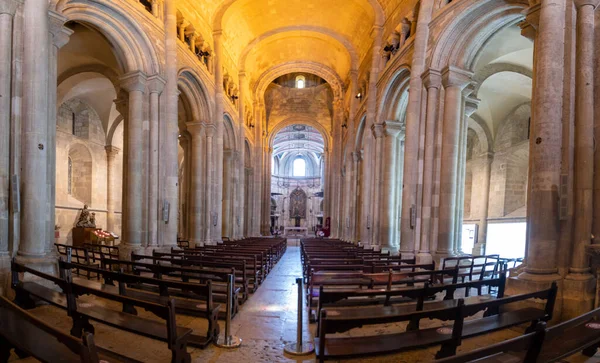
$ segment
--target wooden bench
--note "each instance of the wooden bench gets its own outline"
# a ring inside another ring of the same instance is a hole
[[[99,267],[100,265],[100,261],[95,261],[92,255],[87,248],[79,247],[68,245],[55,243],[57,250],[58,254],[66,259],[67,257],[68,251],[71,251],[71,258],[79,265],[83,265]],[[77,275],[81,275],[80,269],[75,268],[74,271]],[[86,271],[86,276],[88,279],[92,277],[91,273],[88,271]],[[99,278],[96,274],[94,277]]]
[[[539,322],[536,327],[534,332],[525,334],[521,336],[498,343],[487,347],[464,353],[451,357],[441,359],[435,361],[441,363],[465,363],[469,362],[486,363],[533,363],[537,362],[546,331],[546,322]]]
[[[73,323],[70,333],[76,337],[81,337],[84,331],[94,333],[94,328],[89,321],[93,320],[126,331],[167,342],[168,346],[172,353],[172,362],[190,362],[190,356],[187,352],[187,344],[204,347],[212,340],[194,335],[191,329],[177,326],[175,316],[175,300],[170,300],[165,304],[145,301],[117,294],[108,290],[99,290],[75,283],[70,280],[70,269],[64,279],[49,275],[17,263],[13,260],[11,265],[12,275],[12,286],[16,293],[15,303],[27,309],[35,307],[34,297],[47,302],[56,307],[66,310]],[[151,312],[165,321],[165,323],[140,317],[93,304],[87,303],[80,303],[77,298],[82,295],[92,295],[120,303],[125,307],[139,307]],[[63,291],[59,292],[35,282],[24,282],[19,280],[19,273],[29,273],[55,284]]]
[[[375,309],[371,308],[358,308],[346,310],[338,309],[321,309],[319,337],[315,339],[316,353],[320,363],[329,358],[344,358],[394,352],[434,345],[442,345],[441,350],[437,353],[436,358],[442,358],[454,355],[462,340],[468,338],[526,323],[530,324],[529,330],[534,329],[538,322],[551,320],[557,289],[554,283],[550,289],[532,293],[501,298],[485,302],[466,304],[463,299],[455,300],[455,306],[441,309],[436,305],[424,305],[421,311],[411,311],[411,307],[401,306],[386,306]],[[411,322],[413,327],[418,326],[418,322],[424,318],[455,321],[452,328],[434,328],[409,330],[405,332],[382,335],[353,337],[327,337],[328,334],[347,331],[353,328],[373,324],[384,324],[405,321]],[[533,298],[546,300],[545,309],[525,308],[500,313],[500,308],[510,303],[521,302]],[[481,311],[486,311],[483,318],[466,321],[463,320]]]
[[[97,274],[101,275],[105,282],[104,284],[98,282],[80,279],[75,282],[88,288],[128,297],[159,304],[164,304],[172,300],[176,301],[176,312],[183,314],[204,318],[209,322],[206,336],[209,340],[218,337],[219,327],[217,320],[221,306],[213,302],[211,280],[204,283],[188,283],[176,281],[164,280],[119,272],[109,271],[85,266],[81,269],[91,269]],[[59,268],[63,271],[67,271],[74,263],[59,261]],[[129,305],[123,304],[123,312],[136,314],[135,309]],[[181,291],[185,291],[186,300],[174,299]],[[118,282],[118,287],[113,284]]]
[[[19,358],[23,359],[31,356],[41,361],[48,362],[74,362],[96,363],[100,361],[101,357],[94,343],[93,334],[85,332],[80,340],[47,324],[11,302],[4,297],[0,297],[0,362],[7,362],[11,354],[11,350],[14,349]],[[103,356],[104,361],[109,359]]]

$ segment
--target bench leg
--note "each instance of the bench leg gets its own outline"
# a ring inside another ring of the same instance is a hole
[[[18,289],[16,291],[15,289],[16,295],[14,301],[14,303],[23,309],[27,310],[32,309],[36,307],[35,301],[31,298],[30,294],[22,290]]]
[[[406,331],[412,331],[419,330],[419,319],[411,319],[408,325],[407,326]]]
[[[442,344],[441,350],[437,352],[435,356],[436,359],[438,359],[454,356],[456,353],[457,346],[453,343],[444,343],[446,344]]]
[[[525,334],[528,334],[534,332],[536,329],[536,327],[539,322],[538,320],[534,320],[536,321],[532,321],[531,325],[525,330]]]
[[[184,342],[179,342],[179,341],[175,343],[175,345],[171,348],[172,354],[172,358],[171,362],[174,363],[190,363],[191,361],[191,355],[187,352],[186,343]]]
[[[11,343],[6,339],[2,336],[0,336],[0,362],[7,362],[11,354],[11,350],[13,347]]]
[[[94,334],[95,330],[93,326],[89,322],[87,318],[80,316],[73,316],[73,325],[70,334],[75,337],[80,338],[82,335],[84,330],[85,331]]]
[[[584,356],[591,357],[595,355],[597,351],[598,347],[598,345],[593,345],[583,350],[582,353]]]
[[[126,313],[133,315],[138,315],[138,313],[134,306],[130,304],[125,304],[124,302],[122,310],[125,314]]]

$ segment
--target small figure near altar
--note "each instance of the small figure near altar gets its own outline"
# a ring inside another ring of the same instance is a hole
[[[91,213],[89,212],[87,204],[85,204],[82,210],[78,220],[76,224],[76,227],[92,228],[96,228],[95,213]]]

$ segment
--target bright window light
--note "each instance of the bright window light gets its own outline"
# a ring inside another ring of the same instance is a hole
[[[306,176],[306,163],[304,159],[299,157],[300,158],[296,158],[293,162],[293,176],[296,177],[302,177]]]
[[[487,232],[486,255],[497,254],[504,258],[517,258],[524,257],[525,251],[525,246],[527,227],[525,222],[519,223],[489,223]]]
[[[302,89],[300,88],[305,88],[305,77],[300,75],[296,77],[296,88]]]

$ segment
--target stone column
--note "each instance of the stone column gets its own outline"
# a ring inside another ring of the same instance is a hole
[[[565,0],[542,0],[540,4],[530,9],[528,17],[539,17],[539,25],[535,42],[534,81],[532,105],[532,122],[530,142],[532,144],[530,156],[531,162],[532,185],[530,187],[531,207],[527,210],[529,222],[529,239],[527,257],[527,266],[517,279],[526,282],[522,288],[530,290],[548,285],[549,282],[562,279],[557,273],[557,247],[560,234],[559,227],[559,191],[561,167],[561,151],[564,66]]]
[[[209,124],[205,129],[206,139],[205,180],[205,191],[206,195],[205,202],[205,230],[204,243],[212,243],[211,232],[216,227],[214,221],[214,212],[212,208],[213,204],[212,200],[214,199],[213,190],[214,163],[211,161],[213,157],[213,142],[216,131],[214,124]]]
[[[600,0],[574,0],[577,10],[576,37],[576,58],[575,139],[574,197],[575,201],[574,216],[573,241],[571,266],[565,280],[563,316],[570,318],[585,313],[593,308],[595,295],[595,280],[590,271],[589,257],[584,249],[591,243],[593,216],[594,158],[594,54],[595,10]]]
[[[233,155],[231,150],[224,150],[223,159],[223,165],[224,167],[222,183],[223,194],[222,209],[222,235],[233,239],[232,231],[233,223],[231,219],[232,205],[232,190],[233,188],[232,183]]]
[[[379,245],[381,246],[383,241],[380,232],[382,225],[382,220],[380,220],[380,207],[382,203],[383,195],[381,186],[384,181],[382,177],[383,167],[384,147],[383,148],[384,126],[380,122],[372,125],[371,130],[373,134],[374,142],[374,149],[375,149],[372,161],[374,162],[373,181],[371,185],[371,198],[372,202],[370,211],[372,212],[371,233],[371,244]]]
[[[351,153],[352,159],[351,191],[350,200],[351,198],[350,218],[351,216],[351,230],[350,239],[353,243],[357,243],[360,235],[360,222],[358,219],[358,213],[357,213],[359,206],[358,194],[359,190],[358,181],[360,170],[360,164],[361,154],[358,150]]]
[[[49,36],[49,22],[46,2],[35,0],[25,0],[23,9],[24,53],[23,76],[23,107],[21,179],[21,237],[18,254],[24,257],[41,257],[46,253],[47,237],[47,220],[50,208],[47,183],[48,179],[47,171],[48,157],[48,82],[49,60],[49,44],[47,40]]]
[[[161,180],[159,180],[159,205],[158,212],[160,216],[160,222],[158,226],[160,236],[159,241],[160,245],[168,247],[176,245],[178,225],[177,221],[178,195],[179,172],[178,167],[178,138],[179,134],[178,115],[178,95],[177,82],[178,78],[177,45],[177,9],[174,1],[164,1],[165,25],[165,85],[161,99],[164,100],[165,118],[162,123],[160,138],[161,149],[159,163],[159,168]],[[169,217],[166,223],[162,217],[163,209],[167,203],[169,207]]]
[[[422,93],[422,76],[425,69],[426,52],[428,47],[429,27],[434,4],[434,0],[422,0],[420,6],[417,22],[415,29],[411,29],[411,34],[415,34],[413,56],[411,67],[410,89],[406,117],[406,132],[404,153],[405,157],[403,176],[403,184],[401,230],[401,253],[406,254],[415,253],[415,229],[411,225],[411,210],[417,207],[417,202],[419,165],[418,161],[419,147],[419,127],[421,123]],[[438,93],[439,86],[434,92]]]
[[[254,153],[253,174],[254,178],[253,187],[253,213],[251,219],[251,226],[252,236],[260,236],[261,232],[262,206],[262,190],[264,187],[262,178],[263,151],[263,138],[262,134],[263,122],[263,116],[264,104],[256,102],[254,103],[255,119],[255,138]]]
[[[123,175],[127,175],[123,190],[122,200],[127,200],[122,214],[123,224],[122,239],[120,247],[120,256],[128,259],[132,251],[137,251],[142,247],[143,215],[144,196],[142,190],[144,170],[144,159],[142,153],[136,152],[136,148],[143,144],[143,103],[147,77],[141,72],[133,72],[127,74],[120,79],[120,87],[128,92],[128,114],[125,126],[127,130],[126,135],[127,151],[126,155],[127,163],[123,170]]]
[[[462,92],[471,80],[472,73],[450,66],[442,74],[445,91],[444,112],[442,136],[442,165],[440,177],[439,224],[438,244],[436,254],[437,260],[452,254],[455,240],[455,222],[458,204],[456,198],[458,188],[457,184],[458,166],[459,143],[461,126],[464,116],[462,112]]]
[[[224,110],[223,69],[223,60],[222,31],[218,30],[213,32],[213,38],[215,57],[214,61],[215,69],[215,110],[213,123],[215,124],[216,132],[213,141],[213,147],[214,149],[212,158],[207,159],[215,165],[211,168],[213,172],[212,179],[213,185],[210,210],[213,215],[213,222],[211,225],[211,238],[214,242],[221,241],[222,233],[222,213],[223,185],[223,146],[224,124],[223,114]],[[215,217],[217,225],[213,226]]]
[[[150,95],[150,147],[149,170],[148,174],[149,178],[148,199],[148,247],[158,247],[158,222],[160,218],[158,210],[159,204],[158,186],[159,184],[159,135],[159,97],[163,90],[165,82],[160,76],[155,75],[148,78],[148,88]]]
[[[425,135],[423,174],[423,183],[421,216],[420,245],[417,256],[419,263],[428,263],[432,260],[430,247],[432,234],[432,206],[434,159],[434,151],[436,140],[436,128],[439,105],[439,94],[442,80],[441,73],[436,70],[430,69],[423,74],[423,80],[424,84],[427,89],[427,107],[426,112]],[[408,162],[405,142],[405,164]],[[411,223],[409,219],[406,223]],[[406,142],[409,142],[407,137]]]
[[[245,217],[244,212],[246,207],[245,198],[247,185],[246,184],[245,155],[246,151],[245,134],[245,125],[246,121],[245,116],[245,98],[246,76],[245,72],[238,72],[239,86],[238,119],[239,125],[238,129],[239,131],[239,147],[238,151],[239,153],[238,162],[236,166],[238,177],[238,181],[236,185],[236,201],[237,201],[234,212],[235,216],[234,237],[237,239],[243,239],[244,235]]]
[[[4,130],[0,135],[0,256],[8,255],[9,242],[9,229],[10,171],[10,153],[11,105],[11,91],[12,73],[11,69],[12,55],[13,18],[19,2],[12,0],[9,0],[0,2],[0,130]]]
[[[56,136],[57,114],[57,62],[58,50],[68,43],[69,38],[73,31],[63,26],[67,19],[63,16],[53,11],[49,11],[49,45],[48,94],[48,139],[47,143],[48,151],[47,176],[47,187],[49,210],[47,223],[46,227],[47,239],[46,253],[54,252],[55,230],[56,172]]]
[[[205,153],[203,138],[203,124],[199,122],[187,123],[187,129],[191,137],[191,151],[190,155],[191,161],[191,166],[189,171],[191,175],[191,181],[189,203],[189,212],[190,216],[189,221],[190,222],[189,231],[190,245],[201,246],[205,239],[203,232],[203,225],[206,220],[203,211],[205,196],[207,196],[203,180],[205,172],[203,165]]]
[[[115,161],[116,157],[120,150],[119,148],[110,145],[105,147],[107,159],[107,225],[106,229],[109,231],[115,231],[116,224],[115,219],[115,206],[116,202],[119,197],[117,193],[117,181],[115,177],[116,172],[115,167]]]
[[[401,161],[397,160],[402,156],[397,153],[398,149],[397,145],[399,141],[398,136],[404,128],[401,122],[389,120],[383,123],[384,131],[382,142],[382,155],[378,158],[382,159],[381,178],[379,185],[380,203],[380,210],[379,214],[380,224],[379,223],[380,230],[379,237],[381,242],[381,246],[390,250],[395,254],[399,249],[399,238],[395,238],[395,232],[398,221],[395,202],[398,198],[396,196],[397,184],[402,182],[396,179],[397,167]]]

